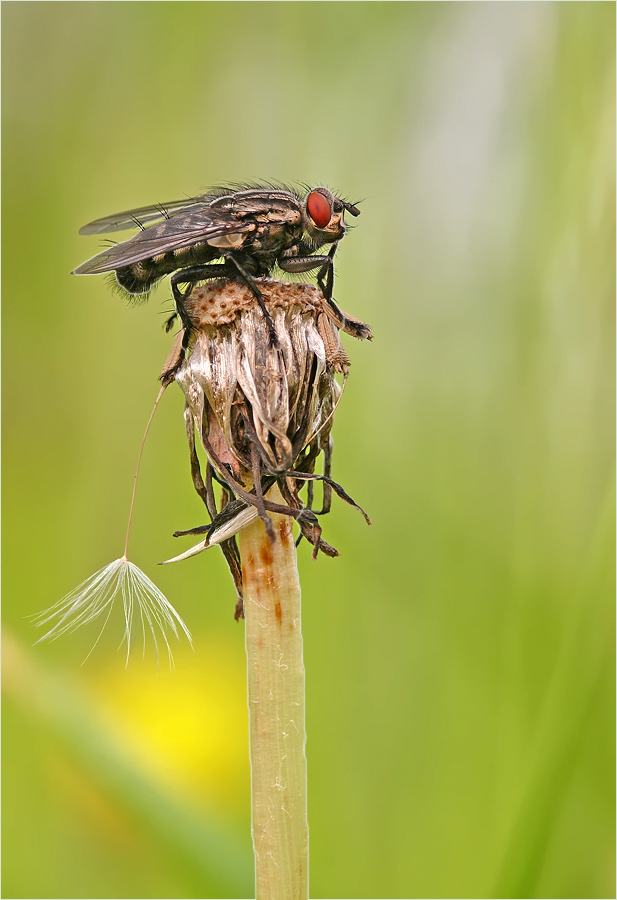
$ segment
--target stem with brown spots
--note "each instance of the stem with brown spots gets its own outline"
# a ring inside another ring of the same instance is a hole
[[[239,538],[244,586],[252,783],[252,826],[255,855],[257,900],[308,900],[308,830],[306,808],[306,776],[304,702],[304,677],[300,609],[300,590],[291,519],[271,513],[276,539],[272,544],[260,519],[240,531]],[[276,486],[268,494],[274,502],[284,502]]]

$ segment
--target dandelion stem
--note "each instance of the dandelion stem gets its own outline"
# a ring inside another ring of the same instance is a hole
[[[259,518],[242,530],[239,536],[244,586],[252,783],[252,826],[255,855],[257,900],[305,900],[308,896],[308,830],[306,810],[306,775],[304,705],[304,677],[300,609],[300,590],[291,519],[271,513],[275,536],[273,544],[269,539],[263,522]],[[275,502],[283,501],[277,487],[268,493]]]

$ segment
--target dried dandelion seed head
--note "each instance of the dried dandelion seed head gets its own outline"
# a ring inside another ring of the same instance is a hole
[[[287,471],[307,445],[315,440],[321,449],[328,441],[334,409],[342,391],[334,377],[335,371],[347,373],[349,360],[340,343],[338,331],[327,314],[321,292],[315,286],[262,280],[257,283],[273,321],[280,348],[270,346],[266,320],[249,288],[237,283],[224,282],[196,288],[187,303],[188,311],[195,326],[194,340],[186,361],[176,376],[201,435],[205,435],[222,461],[231,465],[236,477],[253,471],[251,447],[257,446],[265,467],[278,472]]]
[[[233,573],[232,556],[238,560],[233,535],[259,515],[269,525],[268,510],[294,516],[304,536],[319,550],[331,556],[338,553],[321,539],[321,531],[313,505],[312,480],[324,481],[324,503],[321,512],[328,512],[331,488],[348,501],[354,503],[330,477],[333,417],[349,370],[349,359],[340,341],[340,329],[362,338],[370,338],[370,329],[327,302],[320,289],[312,285],[261,279],[255,280],[274,326],[278,346],[271,341],[267,321],[251,289],[239,282],[221,281],[195,287],[184,303],[191,322],[191,338],[187,355],[174,377],[185,394],[185,418],[194,484],[213,518],[212,524],[175,535],[205,533],[207,539],[169,562],[183,559],[220,542]],[[209,460],[206,481],[202,479],[195,446],[197,436]],[[212,489],[212,477],[223,485],[223,510],[217,513]],[[277,482],[287,506],[268,502],[267,491]],[[315,475],[315,463],[323,453],[323,475]],[[298,494],[307,481],[309,485],[306,504]],[[241,571],[233,575],[241,599]],[[339,372],[343,377],[343,387],[334,378]]]

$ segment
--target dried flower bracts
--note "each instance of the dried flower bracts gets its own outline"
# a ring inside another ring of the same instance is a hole
[[[163,372],[172,371],[185,396],[185,418],[194,486],[211,515],[211,524],[175,534],[206,534],[203,541],[168,562],[176,562],[219,543],[231,569],[238,595],[237,616],[242,614],[242,575],[234,534],[259,515],[271,533],[268,511],[291,515],[315,550],[333,556],[339,553],[322,539],[318,516],[329,511],[332,489],[347,502],[357,505],[331,477],[332,442],[330,434],[334,412],[344,388],[334,379],[337,372],[346,380],[350,361],[340,342],[340,329],[363,338],[371,338],[369,327],[339,311],[316,286],[260,279],[256,282],[275,328],[276,342],[272,341],[268,325],[251,289],[239,282],[219,281],[196,287],[183,302],[190,321],[190,337],[179,334],[176,348],[189,344],[186,359],[174,367],[173,353]],[[323,481],[323,506],[318,512],[313,509],[313,481]],[[208,457],[205,480],[202,475],[196,448],[197,435]],[[268,491],[277,482],[286,505],[269,502]],[[222,507],[219,513],[214,496],[213,481],[220,482]],[[323,453],[323,475],[315,475],[315,463]],[[298,495],[308,481],[306,503]]]

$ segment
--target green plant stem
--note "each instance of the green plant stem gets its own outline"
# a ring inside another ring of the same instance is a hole
[[[300,609],[300,590],[291,521],[286,517],[271,514],[276,538],[271,544],[261,519],[240,531],[240,542],[244,587],[252,784],[252,826],[255,857],[257,900],[305,900],[308,896],[308,830],[306,810],[306,772],[304,708],[304,677]],[[277,488],[268,495],[280,503]]]

